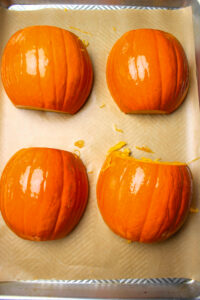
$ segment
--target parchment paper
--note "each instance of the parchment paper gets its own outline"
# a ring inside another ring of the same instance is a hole
[[[93,91],[85,106],[74,116],[60,114],[16,109],[8,99],[0,82],[0,171],[2,171],[8,159],[20,148],[36,146],[52,147],[72,151],[76,148],[73,143],[82,138],[85,142],[85,147],[80,150],[82,159],[89,172],[90,190],[89,202],[85,213],[81,221],[74,231],[67,237],[61,240],[48,242],[31,242],[20,239],[8,229],[1,217],[0,222],[0,280],[41,279],[99,279],[161,277],[184,277],[200,280],[200,213],[191,213],[185,225],[175,236],[164,242],[158,244],[148,245],[137,243],[128,244],[127,241],[117,236],[104,224],[97,207],[95,191],[98,173],[106,155],[108,149],[119,141],[126,141],[131,149],[134,156],[138,158],[142,156],[172,161],[189,161],[200,155],[200,139],[199,132],[200,116],[197,89],[195,62],[194,43],[191,7],[172,11],[160,10],[91,11],[64,11],[52,9],[30,12],[16,12],[0,9],[0,53],[11,35],[17,30],[26,26],[41,24],[53,25],[62,27],[72,31],[83,39],[88,40],[90,44],[88,50],[92,58],[95,76]],[[112,99],[107,88],[105,76],[105,71],[107,56],[114,42],[125,32],[132,29],[149,27],[167,31],[175,35],[183,45],[189,62],[190,70],[190,88],[187,98],[181,107],[171,115],[125,115],[118,108]],[[200,183],[200,161],[191,164],[194,181],[195,194],[193,206],[199,207]],[[156,153],[150,154],[139,151],[134,146],[149,146]],[[115,131],[114,124],[125,132],[121,133]],[[85,34],[69,27],[77,28],[92,34]],[[99,108],[105,102],[105,107]]]

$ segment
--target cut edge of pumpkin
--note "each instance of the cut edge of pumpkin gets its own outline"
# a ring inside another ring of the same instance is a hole
[[[140,162],[142,162],[154,164],[166,165],[170,166],[171,165],[178,166],[182,165],[183,166],[187,166],[187,163],[176,161],[170,162],[154,160],[149,158],[141,157],[143,158],[138,159],[129,155],[131,154],[127,152],[117,151],[115,151],[111,153],[107,156],[117,156],[130,160]]]
[[[125,113],[130,114],[168,114],[172,112],[170,111],[154,110],[134,110],[136,111],[132,110],[134,111],[124,111]]]
[[[68,111],[55,110],[46,108],[38,107],[31,106],[27,105],[16,105],[14,104],[15,107],[20,109],[33,110],[37,111],[52,112],[60,113],[63,114],[61,113],[66,114],[73,114],[75,113],[66,112]]]

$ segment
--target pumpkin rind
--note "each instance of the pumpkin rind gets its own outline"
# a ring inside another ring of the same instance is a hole
[[[107,158],[100,172],[97,185],[97,195],[98,207],[105,222],[115,233],[128,240],[149,243],[165,240],[177,231],[181,227],[185,220],[190,208],[192,193],[192,179],[190,171],[187,165],[183,164],[173,165],[175,164],[151,163],[127,157],[119,152],[112,152]]]
[[[18,31],[10,38],[5,48],[2,58],[1,74],[4,87],[8,96],[14,104],[18,107],[43,110],[56,111],[74,114],[80,109],[87,99],[92,86],[93,75],[92,64],[85,46],[82,42],[75,34],[63,29],[51,26],[31,26]]]
[[[88,196],[88,182],[86,170],[81,160],[75,155],[69,152],[65,151],[47,148],[31,148],[18,151],[10,160],[5,167],[1,177],[0,206],[2,215],[7,225],[19,236],[25,239],[39,241],[59,239],[69,234],[79,221],[86,207]]]
[[[140,29],[127,32],[115,43],[108,57],[106,74],[108,87],[113,98],[123,112],[128,113],[170,113],[177,109],[184,99],[187,93],[189,85],[189,72],[187,59],[183,49],[179,41],[172,35],[162,31],[151,29]]]

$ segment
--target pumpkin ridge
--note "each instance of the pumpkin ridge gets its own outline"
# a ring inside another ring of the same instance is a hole
[[[115,74],[114,70],[114,63],[111,63],[116,61],[116,52],[117,52],[114,47],[112,50],[112,51],[114,54],[115,55],[110,54],[111,60],[110,64],[111,66],[113,65],[112,69],[113,71],[111,72],[110,70],[110,74],[109,78],[110,76],[115,83],[114,86],[116,88],[111,87],[112,91],[113,91],[112,94],[116,96],[114,97],[118,97],[118,101],[120,109],[122,108],[120,107],[125,107],[126,110],[126,104],[124,103],[123,102],[120,97],[117,96],[120,95],[120,89],[116,81],[117,77],[119,77],[119,73],[116,72]],[[119,65],[118,71],[120,68],[120,61],[117,61],[118,67]],[[133,37],[135,37],[135,33],[134,32]],[[134,41],[132,44],[133,47],[134,43]]]
[[[181,190],[180,194],[181,196],[180,198],[182,199],[183,190],[183,186],[185,178],[185,176],[183,174],[183,170],[184,169],[180,168],[181,180],[182,178],[181,183],[181,187],[180,191]],[[179,218],[174,220],[173,226],[171,226],[173,230],[174,233],[174,228],[176,228],[178,224],[182,224],[180,223],[181,219],[181,216],[183,215],[179,214]],[[180,203],[178,211],[180,213],[182,207],[183,201],[184,200],[180,201]],[[178,230],[177,228],[176,232]],[[179,226],[178,227],[179,229]],[[171,231],[171,228],[170,229]]]
[[[127,160],[125,166],[125,171],[123,171],[122,178],[122,180],[120,175],[118,182],[119,182],[119,191],[117,188],[115,191],[117,195],[118,196],[119,193],[119,195],[121,194],[124,187],[123,186],[121,182],[123,181],[125,174],[128,174],[126,173],[130,170],[128,170],[128,166],[126,165],[128,165],[128,161]],[[117,221],[115,218],[115,228],[117,228],[118,219]],[[118,201],[120,202],[121,197],[116,197],[116,199],[120,200]],[[123,228],[125,229],[125,233],[127,236],[127,228]],[[115,215],[114,212],[113,215]],[[116,212],[116,209],[115,210]]]
[[[33,174],[33,169],[35,169],[34,162],[34,157],[36,156],[34,151],[33,152],[33,156],[32,154],[33,159],[32,160],[33,162],[30,168],[29,176],[28,177],[27,182],[27,186],[25,194],[24,200],[28,197],[27,194],[30,193],[30,180]],[[25,235],[25,229],[26,225],[25,225],[26,223],[24,218],[24,235],[28,236],[27,235],[26,233]],[[37,232],[37,228],[39,224],[39,220],[38,220],[36,228],[36,232]],[[30,150],[34,150],[35,149],[33,148]],[[39,212],[37,215],[38,218],[39,214]],[[23,206],[26,207],[26,205]],[[36,216],[33,217],[36,218]],[[32,235],[31,238],[33,238]],[[24,203],[26,202],[25,200]],[[26,214],[25,217],[26,219]]]
[[[65,106],[65,99],[67,94],[68,86],[68,57],[67,48],[65,44],[65,36],[64,32],[65,33],[63,29],[61,29],[63,40],[64,54],[65,52],[64,58],[65,56],[66,73],[65,80],[65,91],[63,99],[62,108],[63,110]]]
[[[8,198],[4,196],[8,193],[4,192],[3,197],[3,202],[2,200],[2,196],[1,198],[1,202],[0,200],[1,206],[1,214],[4,215],[5,220],[8,225],[9,223],[6,210],[7,205],[5,205],[5,199]],[[8,164],[9,166],[11,165],[10,169],[11,167],[11,171],[15,166],[14,163],[17,159],[17,155],[16,154],[9,160]],[[1,179],[1,185],[2,183],[3,176]],[[19,151],[21,151],[21,152],[25,149],[23,149]],[[2,212],[3,210],[3,214]]]
[[[15,163],[18,159],[18,155],[14,156],[16,157],[10,158],[12,159],[8,162],[11,164],[10,171],[14,168],[15,168]],[[6,219],[9,225],[6,209],[6,206],[4,205],[4,209],[3,209],[5,216]],[[23,210],[23,224],[25,224],[25,215]],[[24,226],[23,225],[23,230],[25,230],[24,228],[26,227]],[[13,228],[13,227],[11,224],[11,228]],[[23,150],[25,149],[21,150],[21,153]],[[4,203],[4,201],[2,202]]]
[[[5,73],[7,74],[5,74],[6,80],[9,84],[8,93],[12,96],[13,94],[15,99],[16,95],[16,90],[14,93],[12,90],[12,79],[13,77],[15,81],[18,82],[18,76],[16,74],[16,68],[13,68],[12,72],[11,73],[9,69],[6,65],[6,58],[4,62],[6,71]],[[10,61],[11,59],[11,55],[9,52],[9,55],[5,55],[9,58]],[[11,89],[11,93],[10,91]]]
[[[6,192],[4,192],[3,195],[3,202],[1,199],[1,213],[3,216],[5,220],[6,224],[9,224],[6,210],[5,201],[6,197],[5,196]],[[3,214],[2,212],[3,210]],[[2,196],[1,197],[2,199]]]
[[[152,202],[155,189],[153,189],[149,203],[149,204],[146,215],[145,216],[143,225],[141,230],[139,239],[138,240],[142,242],[142,237],[145,226],[148,219],[148,217],[150,210]],[[156,182],[160,168],[159,169],[159,165],[157,165],[156,172],[156,176],[154,176],[155,180],[155,182]]]
[[[66,55],[67,56],[66,48],[65,44],[64,33],[63,29],[60,29],[60,31],[62,36],[63,42],[64,54],[64,58],[66,69],[65,84],[64,92],[63,101],[61,105],[62,110],[64,107],[65,98],[66,96],[67,84],[68,70],[67,59]]]
[[[36,38],[36,56],[37,66],[37,70],[38,84],[41,92],[42,108],[45,107],[45,103],[43,91],[41,81],[40,75],[39,62],[39,54],[38,45],[38,41]]]
[[[111,66],[113,70],[114,69],[113,64],[112,62],[115,61],[115,50],[116,49],[112,48],[110,54],[108,55],[106,67],[106,80],[108,88],[113,98],[116,97],[116,99],[120,109],[121,109],[122,105],[121,104],[121,100],[118,96],[119,93],[115,93],[114,89],[113,88],[112,84],[108,83],[110,82],[110,78],[112,78],[112,82],[115,82],[115,79],[117,75],[117,73],[111,72]],[[115,88],[117,89],[118,84],[114,84]],[[113,76],[110,75],[113,73]]]
[[[52,36],[52,31],[51,27],[47,28],[49,29],[50,43],[51,52],[52,60],[52,73],[54,90],[54,94],[53,101],[55,104],[55,108],[57,108],[58,99],[57,94],[56,84],[55,73],[55,59],[53,47]]]
[[[176,47],[174,43],[174,40],[172,40],[172,47],[176,63],[176,69],[175,67],[176,71],[176,84],[174,92],[176,98],[177,94],[177,90],[178,82],[177,83],[178,79],[178,59],[176,49]]]
[[[98,199],[98,195],[100,192],[98,191],[101,191],[101,195],[104,195],[105,190],[106,186],[104,185],[102,179],[101,181],[101,176],[103,176],[106,172],[107,174],[108,169],[110,168],[111,162],[110,162],[109,166],[105,168],[105,165],[107,165],[108,157],[107,157],[99,173],[99,176],[100,180],[98,180],[98,184],[97,197]],[[106,201],[105,197],[102,196],[100,201],[98,201],[98,204],[99,208],[101,207],[100,211],[104,211],[104,205]]]
[[[83,89],[83,85],[84,75],[83,77],[84,69],[84,62],[85,58],[83,58],[83,54],[79,48],[78,45],[79,47],[79,40],[77,39],[75,40],[76,48],[76,52],[77,50],[80,54],[81,59],[80,60],[80,64],[79,68],[80,67],[79,71],[80,73],[79,72],[80,75],[77,89],[76,90],[75,95],[76,95],[73,102],[72,101],[73,105],[73,110],[75,106],[76,108],[77,98],[79,98],[78,95],[80,95],[80,97],[81,100],[84,96],[84,90],[85,86]],[[80,90],[82,93],[80,94]]]
[[[177,215],[179,214],[182,202],[181,200],[182,198],[183,184],[184,180],[182,172],[182,168],[177,169],[179,170],[179,173],[181,177],[180,185],[181,184],[179,197],[179,201],[177,211]],[[175,224],[178,223],[180,222],[178,221],[177,223],[177,219],[175,217],[171,225],[168,230],[168,235],[169,233],[174,231],[173,228],[175,228]],[[172,197],[171,197],[168,202],[168,206],[169,204],[172,200]],[[174,183],[176,181],[173,181],[173,185]]]
[[[167,224],[169,222],[170,218],[170,214],[169,205],[170,201],[168,201],[167,204],[166,213],[167,211],[167,217],[165,221]],[[171,231],[171,227],[173,226],[170,226],[167,231],[167,236]],[[164,234],[166,232],[165,230]]]
[[[186,81],[185,85],[184,85],[186,89],[184,92],[185,93],[182,93],[182,89],[180,87],[179,92],[177,96],[179,100],[178,103],[181,103],[184,99],[184,98],[186,95],[188,90],[187,86],[189,87],[188,81]],[[179,79],[180,82],[180,62],[179,64],[180,58],[178,60],[177,52],[179,52],[177,48],[177,45],[175,45],[175,49],[177,60],[177,83]],[[185,74],[184,79],[184,81],[186,77],[187,77]],[[185,56],[185,53],[182,54]],[[187,65],[186,68],[187,70]],[[185,70],[184,71],[185,73]],[[178,87],[178,84],[177,85]]]
[[[83,164],[79,166],[83,167],[82,168],[81,173],[80,172],[82,180],[84,177],[85,180],[83,181],[83,180],[80,181],[84,187],[84,185],[83,182],[85,181],[85,186],[87,187],[86,192],[87,192],[86,195],[86,202],[84,198],[83,199],[81,208],[79,216],[79,218],[78,218],[76,223],[78,223],[78,222],[82,217],[86,207],[88,203],[89,189],[89,183],[88,179],[87,170]],[[80,158],[79,160],[79,165],[80,163]]]
[[[80,75],[78,87],[76,91],[76,101],[74,101],[74,107],[76,111],[77,109],[77,99],[80,98],[82,103],[82,101],[85,97],[85,95],[89,96],[88,89],[90,81],[91,74],[90,73],[92,72],[87,72],[91,69],[88,67],[91,63],[88,53],[82,41],[77,38],[75,42],[76,44],[77,50],[79,53],[81,58],[80,61]],[[84,70],[87,69],[86,75],[84,77]],[[81,50],[83,47],[85,51],[81,51]],[[80,95],[80,97],[77,96]],[[86,82],[85,80],[86,77]],[[81,48],[80,46],[81,44]]]
[[[42,188],[43,193],[42,191],[42,197],[41,201],[45,201],[44,194],[44,183],[47,178],[46,175],[46,171],[45,173],[45,178],[43,178],[42,186],[43,190]],[[39,232],[38,228],[40,225],[40,220],[39,218],[37,224],[36,228],[36,232],[38,237],[39,237],[38,231]],[[47,165],[47,163],[49,158],[49,154],[47,151],[47,155],[45,159]],[[43,172],[44,174],[44,170],[43,168]],[[40,193],[41,195],[41,191],[40,189]],[[39,212],[38,215],[39,217]],[[43,167],[44,169],[44,166]]]
[[[153,35],[155,40],[156,53],[158,65],[159,75],[158,77],[160,77],[160,89],[161,87],[160,92],[161,90],[160,95],[160,101],[159,108],[161,111],[162,107],[163,92],[162,85],[162,76],[161,67],[160,58],[158,46],[157,31],[156,33],[153,29],[152,33],[153,31]]]
[[[61,160],[61,164],[59,165],[62,165],[62,191],[60,197],[60,203],[59,208],[55,221],[52,231],[50,235],[50,236],[52,239],[56,231],[58,224],[60,214],[62,210],[61,208],[62,208],[63,197],[64,183],[64,161],[62,153],[62,151],[58,151],[59,155],[60,153]]]
[[[183,201],[181,201],[182,199],[183,183],[183,179],[182,168],[179,168],[179,173],[181,177],[181,186],[180,190],[178,208],[176,212],[177,212],[177,215],[179,215],[180,209]],[[176,228],[175,225],[180,223],[179,222],[180,220],[176,218],[174,218],[172,223],[171,225],[167,231],[167,235],[169,235],[171,232],[174,233],[174,229],[172,228]],[[174,200],[173,199],[171,196],[168,201],[168,207],[170,202],[170,201]],[[161,228],[160,228],[158,233],[159,235],[162,228],[162,225]],[[174,186],[174,180],[172,180],[173,184]],[[177,227],[177,229],[176,232],[178,229]]]
[[[81,98],[84,98],[84,94],[85,96],[88,92],[88,87],[90,82],[91,76],[90,72],[87,72],[85,86],[83,88],[83,97]],[[84,72],[85,65],[87,65],[91,63],[89,60],[90,60],[88,55],[85,55],[85,52],[82,52],[83,60],[83,74]],[[81,52],[80,48],[79,51],[80,52]],[[85,47],[84,44],[83,47]],[[81,77],[84,78],[84,76]],[[83,79],[82,80],[83,82]]]
[[[87,79],[87,87],[86,92],[87,96],[89,96],[91,91],[89,87],[90,87],[90,86],[93,82],[93,76],[92,65],[92,61],[87,51],[86,53],[87,59],[87,63],[89,63],[90,67],[90,71],[88,76]]]
[[[15,98],[15,92],[14,94],[12,90],[10,93],[11,88],[10,90],[10,82],[12,82],[12,79],[10,78],[14,77],[16,81],[18,80],[18,76],[16,76],[16,69],[13,65],[12,71],[11,73],[8,67],[7,68],[6,60],[8,60],[9,61],[11,56],[9,51],[8,54],[6,52],[6,59],[4,55],[3,59],[4,57],[4,67],[6,71],[4,72],[5,76],[4,74],[5,79],[9,86],[9,88],[7,88],[8,92],[12,97],[13,94]],[[10,48],[6,46],[6,50],[8,48]]]
[[[182,202],[181,200],[182,200],[183,183],[183,176],[181,171],[179,170],[182,170],[182,168],[177,169],[181,172],[178,173],[180,174],[181,178],[181,185],[179,197],[178,208],[176,210],[176,214],[179,215],[180,210]],[[180,223],[179,220],[177,222],[177,218],[173,218],[173,221],[171,225],[164,233],[166,233],[167,236],[172,234],[175,233],[174,229],[172,228],[177,228],[174,226]],[[163,225],[162,223],[158,231],[157,235],[160,236],[161,233],[163,229],[164,226],[165,228],[166,220],[163,227]],[[169,198],[168,199],[167,208],[169,208],[169,203],[174,201],[172,196]],[[172,190],[175,186],[174,182],[176,181],[172,180],[173,188],[172,186]],[[178,228],[175,230],[177,231],[179,227],[178,225]]]
[[[181,185],[179,197],[180,196],[179,200],[180,198],[179,202],[179,206],[177,210],[179,217],[178,219],[174,218],[174,222],[172,222],[172,225],[170,227],[168,232],[172,232],[170,231],[174,232],[174,228],[176,228],[176,224],[177,225],[179,224],[181,219],[180,218],[180,212],[182,205],[183,202],[182,197],[183,192],[184,178],[182,170],[182,168],[179,168],[179,172],[181,176]]]
[[[9,83],[10,86],[10,82],[12,82],[12,78],[14,77],[14,79],[17,83],[18,79],[18,76],[16,74],[16,68],[13,66],[12,72],[9,71],[6,64],[6,59],[5,62],[5,68],[7,72],[6,73],[8,74],[8,81],[6,77],[6,81]],[[15,93],[11,92],[11,97],[13,93],[14,97],[16,96]],[[6,56],[10,59],[11,56],[9,52],[9,57],[8,55]],[[8,91],[10,94],[10,87],[9,87]],[[6,76],[7,78],[7,75],[5,75]]]
[[[157,231],[154,237],[154,239],[157,235],[159,237],[161,234],[162,230],[166,223],[168,223],[169,219],[169,205],[170,199],[173,199],[173,197],[169,197],[171,198],[168,198],[167,202],[166,213],[167,211],[167,216],[168,218],[165,217],[164,221],[162,222],[161,223],[158,230]],[[170,228],[169,228],[163,233],[167,233],[167,235],[171,232],[171,228],[172,226],[171,224]],[[172,180],[173,188],[171,189],[174,189],[174,180]],[[164,225],[163,227],[163,225],[163,223]]]

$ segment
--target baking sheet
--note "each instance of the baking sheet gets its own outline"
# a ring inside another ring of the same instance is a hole
[[[18,238],[5,226],[4,222],[0,219],[0,280],[41,279],[77,279],[94,278],[98,279],[121,278],[168,277],[186,277],[199,280],[200,276],[198,268],[199,262],[200,239],[197,234],[200,223],[199,214],[191,214],[182,230],[168,241],[152,245],[144,245],[137,243],[129,244],[124,240],[112,233],[103,222],[97,208],[95,190],[98,172],[105,158],[106,153],[109,148],[119,141],[124,140],[132,150],[134,156],[138,158],[142,156],[167,160],[189,161],[199,155],[199,125],[200,117],[197,90],[191,7],[172,11],[155,10],[93,11],[62,11],[53,9],[30,12],[19,12],[0,10],[0,53],[11,35],[17,30],[26,26],[42,24],[59,26],[72,31],[90,43],[88,50],[92,58],[95,75],[94,87],[91,96],[81,111],[74,116],[52,113],[29,111],[16,109],[8,99],[0,82],[0,151],[1,155],[0,172],[12,154],[19,149],[24,147],[39,146],[52,147],[72,151],[76,148],[74,142],[80,139],[85,140],[85,147],[80,150],[82,159],[89,170],[90,190],[90,196],[87,209],[80,223],[72,233],[63,240],[41,243],[25,241]],[[108,54],[115,41],[125,32],[131,29],[147,27],[156,28],[173,33],[181,42],[186,52],[190,67],[190,89],[186,100],[178,110],[169,116],[126,115],[119,111],[108,91],[105,78],[105,67]],[[199,161],[191,165],[195,183],[195,190],[194,205],[198,204],[200,181]],[[149,154],[136,150],[134,146],[143,146],[144,144],[151,148],[156,154]],[[124,134],[114,131],[114,125],[124,130]],[[70,26],[92,33],[88,35],[69,27]],[[103,103],[107,105],[103,108],[99,108]]]

